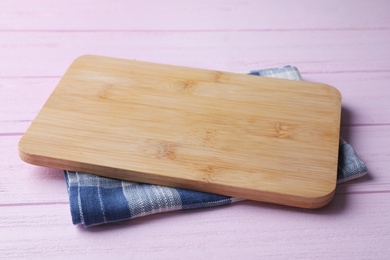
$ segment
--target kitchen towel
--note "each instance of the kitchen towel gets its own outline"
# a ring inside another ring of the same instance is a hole
[[[97,176],[97,175],[69,171],[65,170],[64,173],[67,185],[67,189],[69,194],[71,215],[73,224],[81,224],[86,227],[113,222],[132,219],[138,217],[159,213],[177,210],[210,207],[228,204],[244,200],[242,199],[202,192],[164,186],[133,182]],[[354,150],[348,143],[340,139],[337,183],[345,182],[363,176],[367,173],[367,169],[364,163],[359,159]],[[302,80],[301,76],[297,68],[291,66],[287,66],[282,68],[276,68],[250,71],[250,75],[270,77],[297,80]]]

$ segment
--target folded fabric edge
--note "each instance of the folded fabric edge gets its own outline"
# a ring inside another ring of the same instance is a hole
[[[338,165],[338,171],[337,184],[343,183],[349,181],[365,176],[369,172],[364,162],[359,158],[354,149],[351,145],[344,140],[345,139],[340,138],[339,153],[344,156],[339,156]]]
[[[132,219],[144,216],[171,211],[211,207],[230,204],[244,199],[236,198],[215,194],[164,186],[126,181],[98,176],[93,174],[81,173],[64,170],[64,174],[69,194],[71,215],[73,224],[82,224],[86,227]]]

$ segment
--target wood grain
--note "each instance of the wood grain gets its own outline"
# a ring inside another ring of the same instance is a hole
[[[335,257],[346,259],[362,259],[366,258],[385,259],[390,253],[388,242],[390,235],[387,228],[390,224],[389,217],[382,218],[383,206],[389,206],[390,193],[362,194],[336,195],[334,201],[324,208],[314,211],[309,211],[259,203],[249,201],[227,207],[220,207],[212,209],[160,214],[141,218],[126,222],[97,227],[87,230],[69,225],[68,205],[31,205],[7,207],[2,213],[2,221],[0,227],[3,232],[0,236],[3,242],[0,246],[0,254],[5,258],[17,258],[22,255],[32,258],[48,257],[63,258],[98,258],[105,256],[122,258],[131,257],[136,259],[157,257],[163,259],[179,258],[191,252],[191,259],[202,259],[209,255],[218,256],[228,259],[240,259],[243,255],[250,259],[255,259],[259,256],[271,259],[290,258],[314,258],[325,259]],[[45,234],[37,234],[41,229]],[[64,243],[69,249],[64,250]]]
[[[389,5],[387,0],[360,1],[356,3],[350,0],[340,5],[338,0],[319,1],[313,2],[305,0],[297,0],[291,1],[275,0],[270,3],[263,1],[249,1],[235,0],[231,1],[217,0],[212,1],[202,0],[186,3],[175,0],[165,0],[163,8],[158,0],[144,2],[136,1],[95,1],[94,4],[82,3],[76,0],[69,0],[65,2],[60,0],[52,0],[49,5],[46,0],[37,0],[33,2],[18,0],[3,0],[0,4],[0,9],[5,14],[0,29],[11,30],[59,30],[63,31],[72,30],[84,31],[93,30],[107,31],[124,30],[145,30],[154,31],[175,30],[181,32],[208,30],[214,31],[223,30],[234,31],[243,30],[247,31],[270,30],[308,30],[317,31],[327,29],[345,30],[374,29],[389,29],[389,17],[387,13]],[[23,10],[19,9],[23,4]]]
[[[0,63],[0,74],[9,77],[25,77],[62,76],[69,65],[76,57],[87,54],[92,54],[198,68],[245,73],[254,69],[285,66],[291,64],[297,66],[302,73],[379,72],[389,72],[390,68],[387,59],[389,55],[390,35],[389,31],[375,30],[366,30],[331,31],[332,38],[325,31],[293,31],[295,30],[257,32],[245,31],[239,32],[233,31],[215,32],[157,32],[153,33],[145,31],[131,32],[117,32],[113,31],[105,32],[59,32],[35,31],[21,32],[2,32],[3,38],[0,44],[0,55],[4,62]],[[45,55],[30,50],[35,49],[41,50]],[[29,41],[24,41],[27,36]]]
[[[27,162],[44,166],[98,174],[110,177],[204,191],[226,195],[301,207],[314,208],[324,206],[332,199],[336,182],[341,101],[340,93],[332,87],[323,84],[256,77],[245,75],[117,59],[89,55],[78,58],[70,67],[36,118],[19,143],[20,157]]]

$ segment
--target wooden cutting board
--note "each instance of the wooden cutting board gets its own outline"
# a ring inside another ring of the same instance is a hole
[[[318,83],[275,79],[208,70],[172,66],[95,56],[83,56],[74,61],[36,118],[19,143],[19,152],[22,159],[28,163],[50,167],[97,174],[104,176],[191,189],[261,201],[307,208],[316,208],[325,205],[332,199],[336,183],[341,105],[341,94],[332,87]]]

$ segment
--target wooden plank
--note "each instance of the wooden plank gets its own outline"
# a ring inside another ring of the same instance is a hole
[[[17,144],[21,136],[0,136],[0,170],[3,181],[0,182],[0,206],[9,205],[18,205],[50,203],[69,203],[67,194],[65,181],[61,170],[56,170],[51,168],[47,168],[29,165],[24,162],[18,157]]]
[[[1,102],[0,111],[0,134],[24,133],[33,120],[41,109],[60,79],[61,78],[29,78],[25,79],[21,78],[8,78],[0,80],[0,104]]]
[[[390,185],[387,172],[390,167],[390,155],[388,149],[390,142],[390,126],[361,126],[359,127],[347,127],[342,129],[341,134],[349,142],[353,145],[357,153],[366,164],[368,169],[368,174],[365,178],[347,185],[339,187],[339,192],[368,192],[373,191],[380,192],[382,191],[387,192]]]
[[[198,190],[262,201],[302,207],[316,208],[327,204],[333,196],[336,180],[341,104],[341,94],[332,87],[323,84],[256,77],[238,74],[164,65],[95,56],[84,56],[75,60],[19,143],[19,152],[22,159],[32,164],[98,174],[104,176]]]
[[[204,259],[212,256],[219,259],[240,258],[294,259],[305,258],[313,259],[320,258],[333,259],[337,258],[348,259],[386,258],[390,253],[388,242],[390,238],[390,222],[387,213],[390,203],[390,193],[372,194],[336,195],[335,200],[327,207],[314,211],[295,209],[253,202],[244,202],[227,207],[220,207],[212,209],[160,214],[128,221],[89,229],[77,228],[71,226],[68,205],[41,205],[10,207],[1,207],[0,236],[0,255],[5,258],[67,258],[71,257],[82,258],[103,257],[144,259],[149,258],[172,259],[191,254],[191,258]]]
[[[382,125],[382,124],[390,124],[390,115],[388,112],[390,108],[390,90],[388,87],[388,83],[390,79],[390,74],[386,72],[371,73],[373,72],[361,71],[363,72],[351,73],[313,74],[303,74],[304,79],[326,83],[337,87],[342,94],[343,97],[342,126]]]
[[[276,31],[256,32],[156,32],[49,32],[0,32],[0,56],[3,60],[0,64],[0,77],[23,77],[62,76],[69,65],[76,57],[87,54],[93,54],[167,64],[218,70],[224,71],[245,72],[258,68],[277,67],[292,64],[300,68],[303,73],[358,72],[390,72],[390,32],[374,31],[308,31],[290,31],[280,32]]]
[[[306,0],[284,1],[280,0],[268,1],[264,0],[250,1],[225,1],[221,0],[211,1],[203,0],[187,2],[172,0],[164,1],[164,5],[157,0],[144,2],[130,1],[100,1],[92,3],[73,0],[65,1],[55,0],[37,0],[32,2],[20,0],[2,0],[0,4],[0,30],[140,30],[296,30],[343,29],[347,30],[370,29],[389,29],[389,17],[386,12],[390,9],[389,2],[385,0],[363,1],[343,1],[343,5],[336,0],[328,0],[314,1]]]
[[[390,104],[390,90],[387,85],[390,79],[389,73],[383,72],[377,73],[344,73],[312,74],[306,73],[302,74],[305,80],[321,82],[337,87],[343,96],[342,100],[343,106],[341,126],[352,126],[374,124],[390,124],[390,116],[388,112]],[[59,81],[59,78],[5,78],[0,81],[0,104],[0,134],[21,133],[25,132]]]

